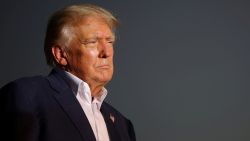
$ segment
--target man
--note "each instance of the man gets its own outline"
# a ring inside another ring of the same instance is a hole
[[[48,64],[54,67],[48,77],[38,76],[18,79],[6,85],[0,90],[1,102],[1,137],[7,138],[0,140],[17,141],[135,141],[135,135],[132,123],[110,105],[103,101],[107,94],[107,90],[103,87],[111,80],[113,73],[113,45],[115,41],[115,29],[117,25],[117,19],[108,11],[98,6],[87,4],[69,6],[54,13],[49,20],[46,34],[44,50]]]

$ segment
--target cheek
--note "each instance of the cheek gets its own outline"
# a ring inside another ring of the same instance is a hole
[[[93,60],[98,57],[98,51],[94,49],[86,49],[82,50],[78,50],[76,54],[76,57],[78,61],[80,60],[84,62],[90,63],[91,61],[92,60]],[[86,61],[87,60],[89,61]]]
[[[93,58],[97,58],[98,56],[98,50],[94,49],[95,50],[89,50],[87,54],[88,54],[89,57]]]
[[[85,50],[85,52],[81,55],[81,59],[79,58],[84,65],[85,63],[85,65],[90,67],[94,65],[95,66],[97,62],[96,63],[98,56],[98,51],[93,49],[94,50]]]

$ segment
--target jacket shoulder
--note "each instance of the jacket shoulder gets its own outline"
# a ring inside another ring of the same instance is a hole
[[[14,86],[24,87],[28,86],[30,87],[31,85],[35,85],[41,83],[45,80],[45,77],[40,75],[39,76],[25,77],[19,78],[9,82],[4,85],[1,89],[2,89]]]
[[[27,95],[25,96],[31,95],[35,95],[36,93],[37,92],[43,89],[43,85],[46,84],[46,80],[44,76],[34,76],[30,77],[25,77],[19,78],[10,82],[6,84],[2,87],[1,87],[0,91],[0,95],[3,99],[7,97],[14,97],[21,98],[22,100],[22,96]]]

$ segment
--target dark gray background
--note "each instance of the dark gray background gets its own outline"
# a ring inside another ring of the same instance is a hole
[[[250,135],[250,74],[249,52],[250,40],[250,1],[228,0],[223,1],[217,0],[151,0],[136,0],[119,0],[101,1],[85,1],[95,3],[111,10],[122,21],[118,33],[118,40],[115,48],[116,52],[115,59],[116,71],[113,79],[108,86],[109,92],[108,101],[131,120],[134,124],[138,141],[250,141]],[[49,71],[43,53],[43,41],[48,16],[56,10],[68,4],[82,1],[65,0],[21,1],[15,0],[9,1],[3,0],[0,6],[1,26],[0,45],[1,49],[0,58],[1,62],[0,81],[1,86],[10,81],[20,77],[40,74],[47,75]]]

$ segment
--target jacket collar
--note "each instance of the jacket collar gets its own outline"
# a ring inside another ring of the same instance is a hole
[[[51,87],[57,92],[53,95],[58,102],[72,121],[79,131],[84,141],[85,140],[90,141],[94,141],[96,140],[94,134],[86,116],[80,105],[72,91],[66,81],[65,81],[63,72],[57,68],[55,69],[53,69],[47,78],[51,86]]]

